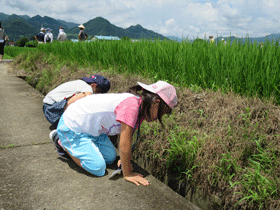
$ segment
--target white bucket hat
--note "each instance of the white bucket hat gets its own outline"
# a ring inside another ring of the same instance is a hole
[[[162,100],[172,109],[177,105],[177,99],[176,90],[173,86],[166,82],[163,81],[159,81],[155,83],[150,85],[147,85],[140,82],[137,82],[142,88],[146,90],[156,94],[159,95]]]

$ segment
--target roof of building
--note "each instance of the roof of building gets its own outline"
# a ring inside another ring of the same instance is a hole
[[[106,36],[96,35],[93,37],[95,37],[100,40],[120,40],[120,38],[113,36]]]

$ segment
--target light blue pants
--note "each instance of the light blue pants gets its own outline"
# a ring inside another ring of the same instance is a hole
[[[65,125],[64,120],[62,115],[59,122],[57,129],[57,133],[64,149],[68,151],[71,155],[79,159],[82,167],[87,171],[92,174],[96,176],[102,176],[105,174],[106,164],[111,164],[115,161],[117,154],[114,146],[107,135],[105,134],[96,137],[89,134],[75,132],[70,129]]]

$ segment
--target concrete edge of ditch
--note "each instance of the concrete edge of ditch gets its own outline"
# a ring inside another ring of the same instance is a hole
[[[185,188],[180,190],[180,191],[184,191],[185,196],[180,195],[198,207],[205,210],[216,209],[221,209],[222,207],[222,203],[221,199],[214,195],[209,195],[205,196],[205,193],[198,189],[194,189],[189,186],[185,185],[181,186],[178,187],[180,188]],[[134,156],[133,154],[133,161],[138,164],[138,165],[152,175],[151,170],[151,164],[143,158]],[[175,179],[174,175],[170,176],[166,173],[163,183],[168,186],[177,193],[181,194],[175,190],[174,190],[176,183],[174,183]]]
[[[2,61],[3,63],[8,62],[12,62],[14,60],[12,59],[3,59]],[[0,63],[1,65],[1,61]]]

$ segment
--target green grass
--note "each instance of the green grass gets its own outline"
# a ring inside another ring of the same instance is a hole
[[[25,65],[30,65],[37,59],[42,59],[43,63],[53,64],[59,66],[66,62],[75,63],[82,66],[93,66],[105,69],[113,68],[121,73],[127,72],[138,73],[156,80],[162,79],[179,86],[188,86],[194,92],[199,94],[205,88],[215,89],[220,88],[226,92],[230,90],[246,95],[257,95],[267,98],[274,96],[277,102],[280,103],[279,88],[279,75],[280,53],[278,45],[267,42],[262,49],[256,44],[242,43],[236,43],[224,45],[210,45],[205,42],[191,44],[187,42],[182,43],[159,41],[152,42],[146,41],[136,43],[116,41],[110,42],[74,43],[70,42],[41,45],[37,47],[49,55],[38,58],[40,53],[33,51],[24,57],[24,61],[30,61]],[[208,177],[211,187],[218,188],[221,182],[225,183],[228,189],[239,188],[233,193],[241,195],[238,204],[246,202],[249,207],[266,209],[271,199],[279,200],[280,194],[279,178],[277,173],[279,166],[279,159],[277,153],[265,138],[265,137],[256,132],[262,128],[258,126],[259,122],[267,123],[270,110],[263,110],[263,118],[252,124],[252,107],[245,107],[243,112],[237,118],[242,125],[235,125],[231,124],[225,125],[226,129],[223,139],[231,139],[239,144],[246,142],[245,147],[239,147],[239,151],[230,150],[215,137],[211,141],[217,141],[223,150],[215,158],[219,160],[217,164],[209,166],[213,168],[213,173]],[[203,154],[202,150],[210,137],[197,134],[192,127],[185,128],[174,126],[169,128],[167,139],[169,146],[163,145],[160,150],[153,150],[153,145],[158,144],[157,139],[162,140],[160,126],[156,124],[152,126],[143,124],[141,128],[144,135],[152,134],[154,138],[146,140],[147,149],[145,154],[146,158],[167,159],[167,168],[173,168],[180,174],[179,178],[196,182],[194,175],[200,167],[196,159]],[[45,85],[50,85],[57,69],[45,70],[41,71],[41,77],[37,86],[41,88]],[[202,122],[208,117],[204,109],[190,110],[200,116],[196,123]],[[174,115],[170,115],[167,121],[176,122]],[[14,49],[14,55],[21,50]],[[57,57],[64,62],[58,63]],[[235,132],[238,126],[240,134]]]
[[[10,59],[14,58],[19,55],[23,53],[30,52],[38,51],[37,50],[37,48],[20,47],[13,47],[7,46],[9,47],[5,47],[4,52],[4,59]]]
[[[3,59],[11,59],[14,58],[8,55],[4,54]]]
[[[279,104],[280,100],[280,77],[279,73],[280,57],[280,48],[274,43],[266,42],[262,49],[257,43],[253,44],[246,43],[244,44],[235,42],[231,45],[215,44],[210,45],[206,42],[198,42],[194,43],[186,42],[179,43],[171,41],[146,41],[135,42],[119,41],[106,42],[74,43],[69,41],[63,43],[57,42],[47,45],[40,45],[39,49],[44,51],[50,54],[59,55],[60,59],[74,61],[82,65],[96,66],[105,69],[113,68],[121,72],[127,71],[133,73],[139,73],[144,76],[152,78],[155,80],[165,80],[179,86],[188,87],[192,85],[203,88],[220,88],[226,91],[232,90],[235,92],[249,96],[257,95],[261,97],[269,98],[274,96]]]

